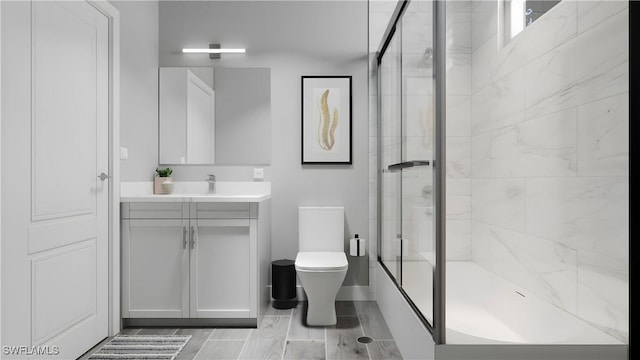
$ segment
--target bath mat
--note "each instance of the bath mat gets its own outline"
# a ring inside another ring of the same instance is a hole
[[[171,360],[175,359],[176,355],[183,349],[191,337],[191,335],[118,335],[89,357],[89,360],[116,359],[120,359]]]

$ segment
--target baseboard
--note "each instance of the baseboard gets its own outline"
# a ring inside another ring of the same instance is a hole
[[[342,286],[337,295],[336,299],[342,301],[364,301],[375,300],[375,292],[371,286]]]
[[[375,300],[375,293],[371,286],[342,286],[337,295],[335,300],[342,301],[364,301]],[[297,285],[296,288],[297,299],[301,301],[306,301],[306,296],[303,289],[301,285]],[[271,293],[271,285],[268,285],[269,293]]]

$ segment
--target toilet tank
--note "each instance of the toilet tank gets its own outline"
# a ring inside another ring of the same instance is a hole
[[[344,207],[299,207],[299,252],[322,251],[344,251]]]

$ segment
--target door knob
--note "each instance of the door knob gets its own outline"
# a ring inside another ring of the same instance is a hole
[[[103,171],[98,177],[101,181],[105,181],[105,180],[110,178],[112,176],[105,174]]]

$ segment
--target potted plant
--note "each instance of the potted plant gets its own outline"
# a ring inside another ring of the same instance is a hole
[[[163,169],[156,168],[156,174],[154,180],[154,194],[170,194],[173,188],[172,173],[173,172],[171,168],[167,168]]]

